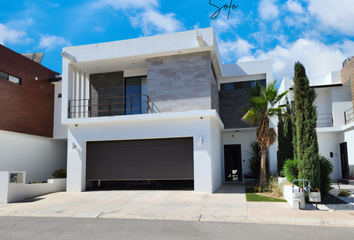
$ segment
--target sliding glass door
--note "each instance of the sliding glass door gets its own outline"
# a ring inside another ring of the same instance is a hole
[[[131,77],[129,78],[125,78],[125,109],[125,114],[127,115],[138,114],[147,113],[147,77]]]

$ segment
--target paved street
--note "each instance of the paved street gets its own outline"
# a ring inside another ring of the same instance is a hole
[[[49,239],[54,240],[58,240],[73,239],[77,240],[100,239],[122,239],[126,240],[133,239],[159,240],[174,239],[236,239],[240,240],[244,239],[251,240],[274,239],[298,239],[317,240],[334,239],[338,238],[345,239],[352,239],[354,232],[354,228],[338,228],[326,227],[281,225],[241,223],[196,222],[184,221],[131,220],[113,219],[88,219],[66,218],[41,218],[19,217],[0,217],[0,240],[26,239],[45,240]]]

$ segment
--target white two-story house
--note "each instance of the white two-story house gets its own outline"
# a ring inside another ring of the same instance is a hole
[[[354,58],[345,60],[341,71],[332,71],[327,76],[309,79],[310,83],[310,87],[315,88],[317,95],[316,102],[318,119],[317,122],[317,130],[319,149],[320,154],[331,160],[334,167],[331,177],[334,180],[347,178],[350,172],[354,170],[354,149],[350,146],[354,146],[354,132],[353,99],[353,93],[352,95],[354,76]],[[285,77],[280,86],[280,92],[291,90],[288,95],[289,101],[293,101],[293,82],[289,77]]]
[[[56,111],[57,116],[61,115],[61,127],[67,125],[68,150],[67,171],[67,191],[74,192],[85,191],[86,187],[93,183],[99,184],[109,181],[161,181],[180,180],[193,181],[195,192],[214,192],[223,182],[234,181],[242,181],[242,175],[249,171],[247,163],[250,142],[255,140],[255,127],[251,127],[240,121],[243,114],[240,110],[246,99],[246,90],[254,85],[256,81],[265,84],[273,81],[272,60],[267,60],[227,64],[222,64],[213,28],[203,29],[120,41],[101,43],[63,48],[63,59],[61,112]],[[269,150],[270,171],[276,171],[276,146]]]

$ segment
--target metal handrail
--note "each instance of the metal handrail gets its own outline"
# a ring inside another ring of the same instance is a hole
[[[98,103],[99,100],[98,98],[84,99],[69,100],[68,115],[69,118],[75,118],[83,116],[84,117],[92,117],[92,113],[108,112],[107,116],[118,115],[127,115],[127,110],[131,114],[133,114],[133,110],[146,110],[148,114],[150,110],[149,101],[149,97],[146,94],[142,95],[120,96],[108,97],[101,98],[109,102],[107,103]],[[115,102],[114,99],[120,99],[124,97],[124,102]],[[124,114],[113,114],[118,111],[124,111]],[[139,97],[139,101],[134,101],[134,97]],[[98,109],[101,107],[108,107],[108,109]],[[116,108],[117,105],[123,105],[123,107]],[[142,97],[146,97],[146,101],[142,100]],[[136,103],[140,105],[140,107],[135,107]],[[97,107],[97,111],[92,109]],[[97,103],[91,103],[95,101],[97,101]],[[146,108],[142,106],[146,104]]]
[[[316,115],[318,116],[317,120],[317,127],[332,127],[333,125],[333,117],[332,113],[321,113]]]
[[[354,121],[354,116],[353,107],[349,109],[344,112],[344,116],[345,124],[346,125]]]

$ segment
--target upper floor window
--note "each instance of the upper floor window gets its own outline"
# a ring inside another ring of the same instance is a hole
[[[19,85],[21,85],[21,79],[12,75],[6,73],[2,71],[0,71],[0,78],[2,78],[11,82],[15,83]]]
[[[255,81],[251,81],[237,82],[221,84],[220,87],[221,90],[228,90],[241,89],[245,89],[253,87],[255,87],[256,83],[258,82],[261,86],[265,86],[266,84],[266,80],[257,80]]]

